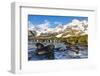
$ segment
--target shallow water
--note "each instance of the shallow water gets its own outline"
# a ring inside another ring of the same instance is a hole
[[[66,45],[62,43],[52,43],[55,45],[54,54],[54,59],[79,59],[88,58],[88,49],[89,48],[85,47],[80,46],[82,47],[78,46],[80,49],[80,55],[76,56],[70,55],[69,51],[71,50],[67,50]],[[31,60],[47,60],[49,59],[45,56],[40,56],[35,54],[36,47],[35,46],[36,42],[30,41],[29,40],[28,47],[28,59]],[[65,49],[63,50],[59,50],[55,48],[59,48],[59,47]],[[52,44],[50,43],[42,43],[45,45]]]

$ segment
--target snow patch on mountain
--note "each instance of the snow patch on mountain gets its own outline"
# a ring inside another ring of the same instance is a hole
[[[76,35],[80,33],[83,35],[83,34],[87,34],[88,32],[88,22],[86,20],[80,21],[76,19],[73,19],[75,20],[71,20],[73,21],[69,23],[64,25],[60,24],[59,24],[54,28],[49,27],[51,26],[49,21],[45,20],[46,21],[42,24],[37,25],[33,25],[30,21],[28,25],[29,25],[29,30],[33,31],[31,30],[36,31],[37,35],[35,36],[39,36],[44,33],[45,34],[46,34],[50,33],[48,34],[53,33],[57,33],[56,37],[59,37],[57,38],[62,37],[62,35],[66,32],[75,31],[76,31],[75,34]],[[72,34],[68,33],[64,36],[63,37],[67,37],[72,36],[70,35]]]

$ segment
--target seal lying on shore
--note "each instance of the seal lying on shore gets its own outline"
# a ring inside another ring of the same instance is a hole
[[[37,56],[38,55],[42,55],[40,56],[44,55],[47,56],[48,59],[54,59],[54,51],[53,51],[55,46],[52,44],[45,46],[41,43],[36,43],[36,48],[37,46],[36,51]]]

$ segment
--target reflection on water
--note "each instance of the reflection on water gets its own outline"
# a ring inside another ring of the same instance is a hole
[[[54,59],[79,59],[88,58],[88,48],[86,47],[80,46],[78,45],[80,52],[79,50],[79,54],[76,54],[71,51],[67,48],[66,49],[66,45],[63,43],[53,43],[55,45],[55,49],[53,50],[54,52]],[[40,56],[42,55],[37,55],[36,52],[36,45],[35,47],[36,42],[30,41],[28,43],[28,60],[48,60],[48,58],[44,55]],[[43,43],[41,44],[47,45],[52,44],[50,43]]]

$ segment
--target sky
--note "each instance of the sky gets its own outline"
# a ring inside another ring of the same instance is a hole
[[[28,23],[29,27],[34,27],[32,26],[39,27],[45,27],[54,28],[59,25],[63,25],[62,26],[64,25],[72,22],[72,20],[76,20],[83,21],[83,20],[88,21],[88,17],[74,16],[57,16],[43,15],[28,15],[28,21],[29,25]]]

